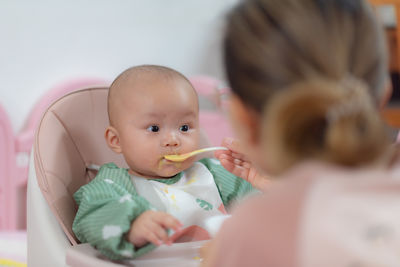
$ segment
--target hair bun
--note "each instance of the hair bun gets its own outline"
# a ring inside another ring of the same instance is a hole
[[[348,75],[338,84],[342,92],[342,96],[338,103],[328,109],[327,118],[328,125],[326,133],[325,143],[327,150],[327,157],[332,161],[351,166],[369,163],[385,150],[388,140],[380,115],[368,91],[367,84],[362,81]]]
[[[265,118],[263,130],[266,156],[273,161],[273,168],[277,171],[283,170],[298,161],[307,158],[324,158],[329,161],[350,166],[367,163],[377,158],[377,154],[382,153],[387,143],[387,138],[382,122],[370,96],[366,84],[352,77],[346,77],[341,82],[326,80],[312,80],[300,82],[284,89],[271,98],[264,111]]]

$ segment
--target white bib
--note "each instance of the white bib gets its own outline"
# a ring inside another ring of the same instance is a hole
[[[186,230],[186,235],[191,237],[185,239],[184,241],[202,240],[207,239],[214,235],[226,216],[226,212],[212,174],[202,163],[196,162],[192,167],[182,172],[181,178],[175,183],[170,185],[160,182],[139,177],[132,177],[132,180],[139,195],[145,198],[158,210],[169,213],[181,222]],[[180,236],[175,237],[180,239]]]

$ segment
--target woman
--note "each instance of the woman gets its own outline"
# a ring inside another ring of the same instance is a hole
[[[214,240],[203,251],[203,266],[319,266],[400,266],[400,224],[400,173],[390,166],[393,156],[378,110],[379,106],[386,101],[389,95],[385,45],[382,32],[369,5],[363,0],[248,0],[239,4],[229,15],[224,47],[227,74],[233,92],[231,108],[232,124],[249,159],[237,158],[234,150],[216,155],[228,170],[244,168],[248,160],[276,178],[263,196],[255,198],[237,208],[230,219],[226,221]]]

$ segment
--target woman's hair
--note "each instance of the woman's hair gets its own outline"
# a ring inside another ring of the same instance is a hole
[[[238,5],[229,15],[224,45],[226,70],[229,81],[233,91],[246,105],[263,115],[263,137],[266,153],[277,171],[283,170],[298,161],[309,158],[319,158],[349,166],[355,166],[374,162],[386,150],[387,138],[377,110],[379,102],[382,98],[388,77],[387,73],[386,46],[380,25],[376,21],[373,11],[364,0],[247,0]]]

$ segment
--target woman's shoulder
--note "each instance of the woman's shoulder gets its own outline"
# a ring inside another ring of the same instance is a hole
[[[365,232],[359,239],[351,242],[359,242],[355,245],[365,246],[365,240],[374,235],[377,230],[379,235],[385,234],[391,231],[400,232],[400,226],[396,226],[400,218],[400,170],[392,169],[388,170],[378,169],[349,169],[318,163],[307,163],[289,171],[264,194],[249,199],[234,209],[232,218],[226,221],[221,230],[220,237],[225,245],[234,251],[244,250],[248,247],[256,248],[260,247],[269,249],[244,251],[240,259],[247,263],[253,258],[261,259],[273,266],[293,266],[301,259],[309,263],[304,266],[323,266],[324,259],[335,257],[340,260],[350,250],[348,237],[360,232]],[[391,214],[390,222],[381,229],[379,225],[367,224],[378,218],[383,220],[387,218],[387,214]],[[310,264],[315,260],[322,260],[317,264]],[[331,246],[331,251],[325,248]],[[368,256],[367,249],[364,256]],[[316,257],[316,250],[320,256]],[[331,266],[341,266],[337,264]]]
[[[394,233],[400,232],[400,227],[398,223],[400,219],[400,168],[395,167],[391,169],[368,168],[356,169],[343,169],[327,174],[320,173],[318,179],[314,180],[307,194],[307,200],[304,204],[301,225],[301,238],[299,242],[300,254],[305,266],[323,266],[325,262],[330,262],[332,266],[342,266],[345,261],[351,265],[358,265],[362,262],[369,263],[374,262],[382,266],[389,263],[389,259],[397,254],[400,248],[398,245],[400,240]],[[385,253],[375,249],[377,242],[382,242]]]
[[[379,201],[378,198],[385,198],[386,195],[396,192],[400,202],[400,168],[393,168],[388,170],[375,168],[355,169],[348,169],[322,163],[309,162],[294,168],[271,184],[269,191],[259,196],[253,197],[242,203],[233,210],[233,214],[235,219],[234,224],[253,225],[267,223],[271,225],[271,218],[275,218],[272,221],[286,220],[290,217],[293,222],[300,222],[309,210],[317,209],[321,212],[329,212],[329,209],[325,209],[329,203],[343,196],[344,202],[348,202],[353,199],[366,195],[373,196],[372,201]],[[257,216],[258,220],[254,220],[254,216]],[[278,225],[275,227],[283,227],[283,225]],[[295,223],[291,225],[295,227]]]

